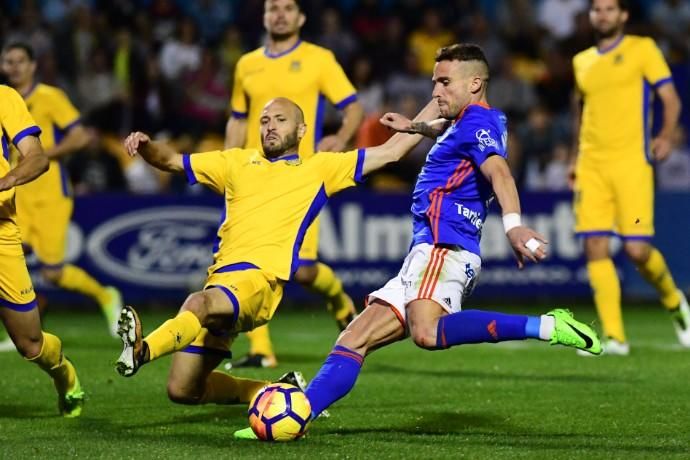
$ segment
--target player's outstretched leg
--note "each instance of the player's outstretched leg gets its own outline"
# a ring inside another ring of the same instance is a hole
[[[601,353],[601,342],[592,328],[574,319],[569,310],[557,309],[540,316],[514,315],[488,311],[466,310],[434,318],[427,313],[435,305],[440,309],[435,302],[427,300],[417,300],[408,305],[408,317],[412,338],[420,347],[431,349],[443,349],[458,345],[476,343],[491,343],[515,340],[535,339],[577,348],[595,354]],[[427,303],[426,308],[417,308],[422,303]]]

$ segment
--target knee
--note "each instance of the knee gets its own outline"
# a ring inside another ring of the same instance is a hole
[[[45,267],[41,269],[41,273],[44,279],[48,281],[53,284],[57,284],[62,276],[62,268],[45,268]]]
[[[201,403],[202,397],[203,395],[190,391],[189,389],[183,386],[179,385],[174,381],[169,381],[167,386],[167,390],[168,398],[173,402],[178,404],[189,405],[197,405]]]
[[[36,357],[41,353],[42,345],[41,335],[23,335],[19,336],[15,336],[13,339],[15,346],[17,350],[21,356],[28,359],[32,359]]]
[[[203,325],[208,314],[210,301],[208,294],[204,290],[190,295],[185,301],[179,312],[188,311],[194,314]]]
[[[295,281],[302,285],[309,286],[315,281],[317,273],[317,269],[316,265],[301,265],[298,269],[293,277]]]
[[[421,326],[410,329],[410,334],[413,341],[418,347],[428,350],[437,350],[437,339],[436,328],[428,326]]]
[[[649,258],[650,253],[650,249],[648,245],[632,244],[625,244],[625,250],[626,254],[635,265],[641,265],[647,262]]]

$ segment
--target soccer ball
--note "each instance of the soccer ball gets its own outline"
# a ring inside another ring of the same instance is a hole
[[[305,394],[295,386],[283,383],[273,383],[262,388],[254,397],[250,403],[248,413],[250,426],[259,439],[266,441],[289,441],[300,437],[305,433],[311,412],[310,404]]]

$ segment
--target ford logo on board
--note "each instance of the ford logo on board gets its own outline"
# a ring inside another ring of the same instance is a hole
[[[125,214],[104,222],[94,229],[87,242],[87,253],[98,267],[112,276],[132,283],[159,288],[179,288],[187,286],[191,277],[196,277],[212,263],[212,249],[219,222],[219,211],[213,208],[193,206],[171,206],[167,207],[150,208]]]

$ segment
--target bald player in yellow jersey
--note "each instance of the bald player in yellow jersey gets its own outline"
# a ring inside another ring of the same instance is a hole
[[[20,232],[16,222],[15,187],[31,182],[48,170],[49,159],[44,154],[38,137],[41,131],[32,118],[21,96],[14,89],[0,84],[0,140],[2,152],[0,156],[0,317],[18,352],[27,360],[33,362],[52,377],[58,396],[59,412],[66,417],[78,417],[81,413],[84,398],[74,366],[62,353],[62,345],[59,338],[42,330],[33,286],[25,263]],[[10,145],[14,145],[21,159],[13,170],[9,164]]]
[[[288,97],[303,109],[308,127],[298,152],[303,159],[311,157],[315,151],[343,151],[355,134],[363,118],[363,109],[356,99],[356,91],[331,51],[300,39],[300,30],[306,19],[297,0],[265,0],[264,26],[268,34],[266,46],[243,55],[236,66],[231,104],[232,115],[227,126],[225,147],[262,148],[259,133],[259,121],[263,108],[268,101],[277,97]],[[341,331],[355,315],[354,305],[343,289],[342,284],[331,268],[317,260],[319,223],[317,218],[306,234],[300,253],[300,265],[294,277],[295,281],[324,297]],[[247,334],[250,341],[250,351],[248,356],[234,363],[235,366],[253,366],[272,367],[277,364],[267,326]],[[343,112],[343,123],[336,134],[322,137],[322,125],[326,99]]]
[[[31,113],[41,130],[41,142],[50,161],[49,170],[38,179],[17,189],[17,207],[18,221],[24,243],[31,247],[41,264],[41,272],[44,278],[60,287],[87,295],[97,302],[108,322],[110,333],[116,338],[116,328],[122,301],[116,288],[103,286],[81,268],[65,262],[68,230],[73,208],[72,192],[67,172],[61,161],[63,157],[84,147],[88,141],[88,136],[80,121],[80,114],[61,89],[35,82],[36,65],[31,47],[22,43],[12,43],[4,47],[2,58],[2,66],[11,84],[23,97]]]
[[[680,103],[671,78],[671,72],[653,39],[624,34],[623,29],[628,17],[627,1],[619,0],[592,0],[589,14],[592,25],[598,37],[597,44],[572,58],[577,89],[575,139],[579,141],[573,151],[578,153],[574,171],[576,233],[583,237],[588,273],[598,314],[607,340],[604,345],[604,354],[628,355],[629,349],[622,322],[620,281],[609,252],[609,238],[614,235],[622,238],[625,252],[644,278],[658,291],[663,305],[671,314],[679,342],[685,347],[690,347],[690,310],[683,292],[677,288],[661,253],[650,244],[654,231],[654,181],[653,164],[666,158],[671,150],[671,136],[676,126],[680,111]],[[662,129],[656,138],[650,139],[650,108],[653,91],[661,99],[664,108]]]
[[[421,135],[397,134],[381,146],[339,153],[323,152],[306,159],[298,157],[298,146],[307,131],[302,112],[292,101],[281,98],[268,102],[262,113],[260,127],[263,149],[232,149],[187,155],[179,154],[163,143],[153,142],[143,133],[133,133],[124,141],[129,154],[140,154],[147,162],[162,170],[186,174],[189,184],[201,183],[224,195],[226,216],[218,231],[219,242],[204,290],[191,294],[183,304],[177,316],[167,321],[142,340],[142,327],[134,308],[125,305],[119,321],[124,348],[116,366],[122,376],[131,376],[144,364],[175,351],[167,387],[170,400],[187,404],[248,402],[265,381],[239,379],[213,369],[228,355],[230,346],[236,335],[267,323],[272,317],[281,299],[284,285],[297,271],[299,248],[308,226],[332,195],[359,182],[366,174],[399,159],[421,140]],[[438,106],[434,101],[420,113],[416,120],[425,121],[438,117]]]

